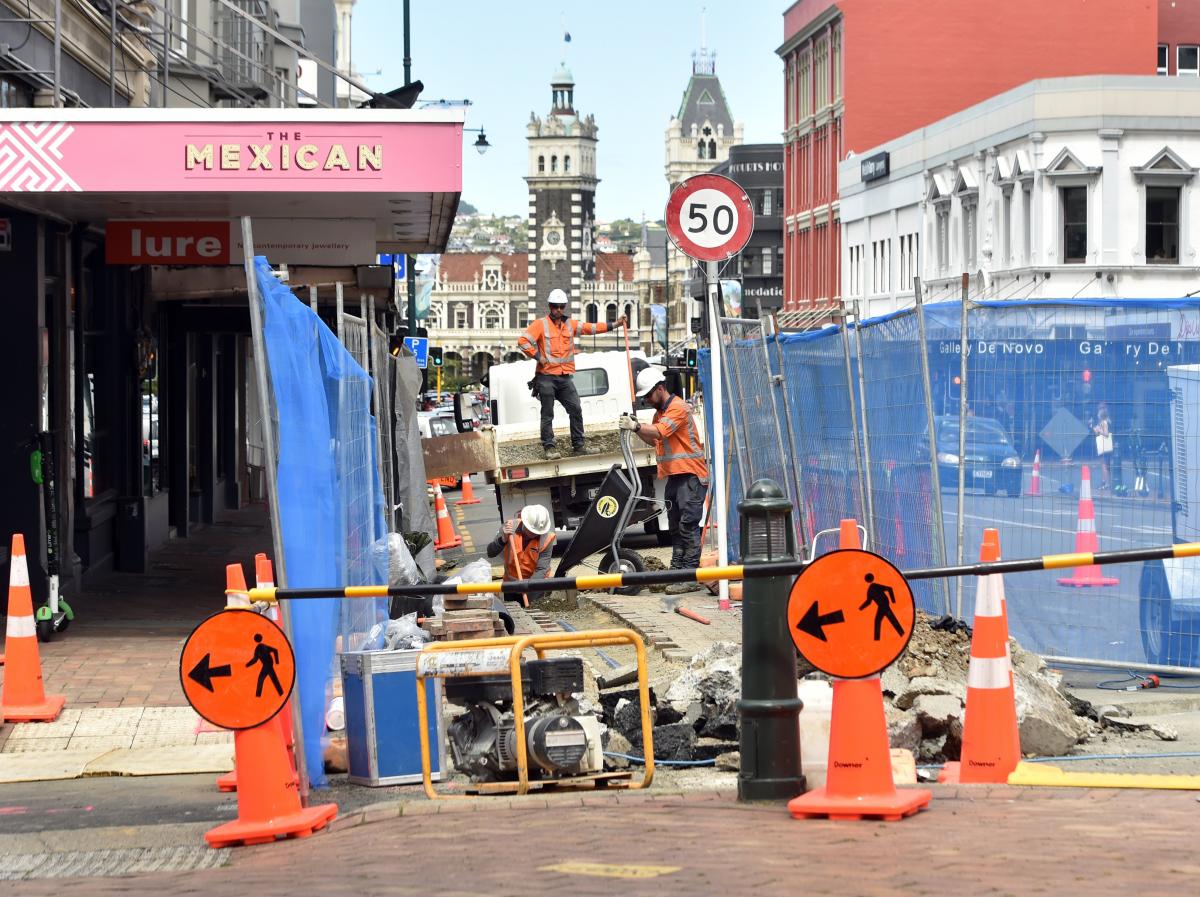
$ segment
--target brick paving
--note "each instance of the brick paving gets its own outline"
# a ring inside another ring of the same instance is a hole
[[[663,612],[665,595],[658,593],[646,593],[636,596],[611,595],[602,593],[589,593],[593,603],[609,612],[641,635],[668,660],[686,662],[694,655],[705,650],[715,641],[741,642],[741,606],[735,602],[729,611],[719,611],[717,598],[705,592],[683,595],[678,605],[709,619],[710,625],[701,624],[672,611]]]
[[[224,607],[224,568],[227,563],[241,562],[248,576],[252,577],[254,553],[271,550],[271,535],[264,506],[258,505],[234,513],[222,522],[198,531],[187,539],[171,540],[153,554],[148,574],[109,573],[93,578],[81,594],[68,594],[76,617],[66,632],[39,646],[46,691],[67,695],[67,708],[173,707],[186,705],[179,682],[178,659],[183,642],[201,620]],[[0,747],[8,739],[13,726],[0,727]],[[0,682],[5,668],[0,666]]]
[[[729,792],[606,794],[409,804],[377,808],[339,827],[306,840],[235,850],[228,868],[121,878],[21,882],[5,887],[13,895],[201,893],[215,897],[292,895],[301,881],[305,892],[324,895],[606,895],[676,894],[833,895],[963,894],[1070,895],[1116,894],[1173,895],[1193,891],[1200,868],[1192,846],[1197,808],[1195,794],[1176,792],[1020,789],[1000,786],[937,787],[931,808],[901,823],[795,821],[779,805],[739,805]],[[624,878],[581,874],[580,864],[601,864],[593,870]]]

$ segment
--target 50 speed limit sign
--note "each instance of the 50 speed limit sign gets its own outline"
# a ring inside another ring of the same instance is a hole
[[[666,210],[666,228],[673,242],[679,250],[693,259],[712,262],[725,260],[741,251],[753,232],[754,210],[749,198],[741,186],[729,178],[712,174],[703,174],[687,179],[672,192]]]

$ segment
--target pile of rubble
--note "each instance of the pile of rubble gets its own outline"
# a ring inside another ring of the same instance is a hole
[[[906,654],[882,674],[881,681],[892,747],[911,750],[919,763],[933,763],[959,759],[971,637],[962,625],[947,625],[920,613]],[[718,642],[694,658],[659,700],[651,696],[655,754],[660,759],[687,760],[712,758],[737,749],[737,701],[740,695],[741,649],[734,643]],[[1022,751],[1026,756],[1058,756],[1089,736],[1093,729],[1061,688],[1061,677],[1039,658],[1011,643],[1017,711]],[[640,712],[635,691],[600,693],[611,751],[640,753]],[[801,662],[800,678],[829,679],[824,675]]]

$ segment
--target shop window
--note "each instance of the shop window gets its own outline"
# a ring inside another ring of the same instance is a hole
[[[1180,187],[1146,187],[1146,232],[1145,237],[1147,262],[1151,264],[1178,264],[1180,193]]]
[[[1169,48],[1167,44],[1159,44],[1157,47],[1157,74],[1161,76],[1165,76],[1169,74],[1168,68]]]
[[[1200,47],[1193,45],[1182,45],[1177,47],[1176,70],[1177,75],[1196,77],[1200,76]]]
[[[1064,262],[1070,264],[1081,264],[1086,261],[1088,240],[1087,225],[1087,186],[1060,187],[1062,224],[1062,245]]]

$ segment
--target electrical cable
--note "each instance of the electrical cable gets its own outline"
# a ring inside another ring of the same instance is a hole
[[[657,766],[702,767],[711,766],[715,766],[715,759],[685,761],[681,760],[662,760],[655,758],[653,763]],[[644,764],[645,758],[622,753],[604,751],[604,756],[624,759],[628,761]]]
[[[27,30],[25,37],[19,45],[9,48],[9,52],[11,53],[24,48],[28,43],[32,35],[33,27],[33,16],[30,4],[30,0],[26,0],[27,18],[30,20],[26,22]]]
[[[1200,751],[1183,751],[1179,752],[1170,752],[1135,754],[1087,754],[1051,757],[1028,758],[1021,762],[1035,763],[1068,762],[1114,760],[1138,760],[1171,759],[1200,758]],[[933,770],[943,768],[943,764],[923,764],[915,767],[920,770]]]

